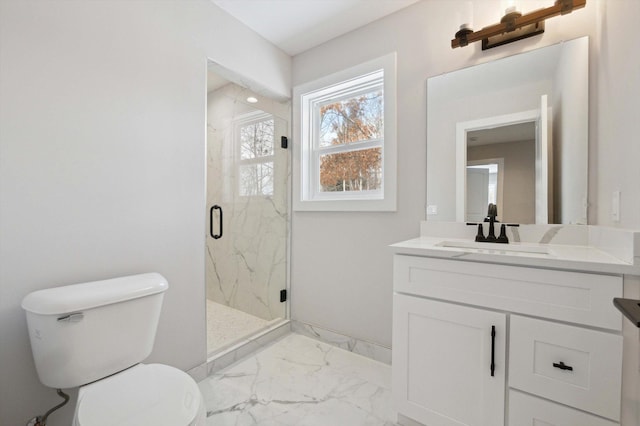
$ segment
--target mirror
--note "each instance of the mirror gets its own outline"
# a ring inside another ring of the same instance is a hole
[[[429,221],[477,221],[486,215],[489,202],[498,205],[498,220],[511,223],[587,223],[588,79],[588,38],[584,37],[430,78],[427,82],[427,212]]]

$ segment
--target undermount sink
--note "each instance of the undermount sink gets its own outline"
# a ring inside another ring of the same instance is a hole
[[[480,242],[468,241],[444,241],[435,245],[446,248],[450,248],[473,249],[481,251],[489,251],[493,253],[507,252],[516,253],[527,253],[548,255],[549,253],[548,247],[539,245],[521,245],[517,243],[505,244]]]

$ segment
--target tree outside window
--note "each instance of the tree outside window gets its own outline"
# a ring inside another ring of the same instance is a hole
[[[324,88],[322,93],[310,100],[310,110],[312,159],[313,191],[318,198],[363,199],[379,199],[383,197],[384,109],[384,73],[382,69],[349,81],[343,82],[332,88]]]
[[[339,101],[320,106],[319,147],[320,154],[319,158],[320,192],[347,191],[368,191],[382,189],[382,161],[383,121],[383,95],[382,90],[377,90]],[[347,149],[343,152],[330,153],[322,154],[323,149],[341,146]],[[368,147],[372,144],[381,145],[374,147]]]
[[[275,124],[273,116],[269,114],[261,113],[244,117],[238,122],[236,128],[238,144],[240,152],[239,169],[239,192],[241,196],[273,196],[274,187],[273,183],[274,177],[274,132]]]

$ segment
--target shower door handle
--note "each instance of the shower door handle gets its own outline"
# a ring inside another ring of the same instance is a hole
[[[221,238],[223,234],[223,213],[222,208],[218,205],[213,205],[210,210],[210,234],[212,238],[217,239]],[[214,210],[219,210],[219,234],[214,234],[213,231],[213,222]]]

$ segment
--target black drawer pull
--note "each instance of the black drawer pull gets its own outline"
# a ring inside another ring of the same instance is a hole
[[[573,371],[573,367],[564,364],[562,361],[558,363],[553,363],[553,367],[563,370]]]

